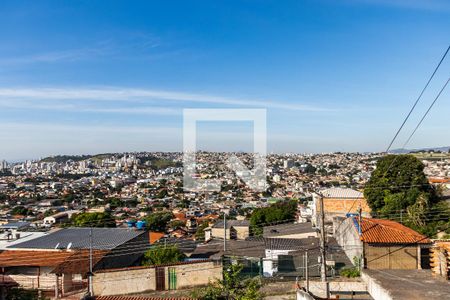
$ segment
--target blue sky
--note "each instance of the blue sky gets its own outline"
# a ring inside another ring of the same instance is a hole
[[[0,6],[0,159],[16,160],[58,154],[75,154],[120,151],[174,151],[182,149],[182,108],[267,108],[268,152],[383,151],[450,42],[450,2],[442,0],[408,0],[210,1],[1,1]],[[200,124],[198,148],[208,150],[252,150],[252,124],[247,122],[231,125],[219,124]],[[450,144],[450,132],[447,121],[450,110],[450,93],[447,89],[408,147],[442,146]],[[450,73],[450,56],[441,68],[394,148],[401,145]]]

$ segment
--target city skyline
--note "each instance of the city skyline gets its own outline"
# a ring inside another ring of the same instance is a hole
[[[80,2],[71,6],[50,1],[35,3],[2,2],[2,10],[7,12],[0,22],[0,32],[3,42],[0,48],[0,109],[3,113],[0,121],[2,146],[0,150],[0,160],[16,161],[60,154],[89,154],[115,152],[156,151],[182,151],[182,113],[184,108],[267,108],[268,153],[316,153],[342,151],[355,152],[380,152],[384,150],[448,45],[450,5],[444,1],[349,1],[337,3],[330,1],[286,1],[282,7],[276,1],[211,3],[206,1],[161,3],[135,2],[131,4],[112,2],[107,9],[99,2]],[[252,151],[251,124],[211,124],[200,124],[198,148],[213,151]],[[450,108],[448,90],[443,95],[407,148],[445,147],[450,134],[444,121]],[[446,59],[393,148],[399,149],[444,82],[450,68],[450,61]]]

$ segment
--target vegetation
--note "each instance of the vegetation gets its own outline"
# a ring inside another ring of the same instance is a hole
[[[195,235],[195,239],[198,241],[204,241],[205,239],[205,230],[209,225],[210,224],[206,221],[203,222],[203,223],[199,225],[196,231]]]
[[[80,161],[88,159],[92,157],[91,155],[56,155],[58,156],[47,157],[41,160],[41,162],[45,162],[50,163],[48,162],[64,163],[70,160],[75,161]]]
[[[27,214],[31,211],[29,209],[23,206],[17,206],[13,208],[10,213],[12,214],[10,215],[29,215]]]
[[[183,260],[186,256],[174,245],[167,246],[161,245],[160,245],[148,250],[144,253],[144,257],[141,265],[147,266],[164,264],[171,263],[175,263]]]
[[[360,277],[361,273],[360,271],[361,269],[361,262],[359,258],[355,256],[353,259],[354,265],[354,267],[350,268],[346,268],[341,270],[340,273],[341,276],[349,278],[353,278]]]
[[[250,223],[253,235],[262,235],[262,228],[263,224],[280,222],[281,221],[294,220],[297,210],[297,201],[293,200],[288,201],[278,202],[273,204],[268,207],[256,209],[252,214],[250,218]]]
[[[38,292],[38,291],[34,289],[30,290],[21,288],[12,288],[7,290],[6,298],[4,299],[9,300],[36,300],[40,299],[43,300],[47,298],[39,297]]]
[[[422,233],[430,236],[434,235],[442,228],[448,228],[450,224],[450,217],[448,213],[448,204],[444,202],[439,202],[437,190],[430,185],[423,171],[424,166],[420,160],[411,155],[388,155],[378,160],[377,167],[373,172],[364,192],[365,197],[375,216],[401,221],[410,227]],[[400,220],[399,215],[402,211],[402,219]]]
[[[206,287],[195,289],[190,296],[194,299],[209,300],[220,300],[224,299],[231,300],[255,300],[262,299],[262,296],[259,290],[261,286],[259,279],[253,278],[243,280],[241,274],[243,268],[243,264],[235,264],[229,266],[227,270],[224,270],[223,280],[219,280],[209,283]]]
[[[173,218],[173,214],[170,212],[160,212],[156,213],[152,213],[145,219],[147,223],[148,228],[152,231],[164,232],[166,229],[168,224],[171,220]]]
[[[71,219],[71,226],[80,227],[116,227],[116,224],[114,220],[110,214],[106,213],[100,213],[94,212],[96,213],[82,213],[73,215]]]

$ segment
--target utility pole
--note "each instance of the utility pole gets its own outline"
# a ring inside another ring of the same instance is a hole
[[[92,251],[93,253],[92,244],[92,238],[93,232],[92,227],[90,227],[89,238],[89,296],[93,297],[93,281],[92,283],[93,277],[93,264]]]
[[[306,292],[309,293],[309,272],[308,255],[308,250],[306,250],[305,255],[305,271],[306,287]]]
[[[224,211],[224,221],[223,219],[224,225],[224,254],[225,256],[226,248],[226,236],[227,238],[226,231],[226,215]]]
[[[328,300],[329,296],[329,286],[327,280],[326,259],[326,245],[325,220],[325,216],[323,198],[321,195],[319,198],[320,204],[320,208],[321,212],[320,215],[321,223],[320,221],[321,241],[320,239],[321,244],[320,248],[321,254],[321,280],[324,284],[326,297]]]
[[[361,205],[359,205],[358,214],[358,224],[359,222],[358,227],[359,227],[358,230],[360,237],[362,234],[362,209]]]

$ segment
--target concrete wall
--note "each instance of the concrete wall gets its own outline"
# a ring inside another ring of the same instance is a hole
[[[222,228],[213,228],[212,227],[211,232],[212,237],[219,238],[223,239],[224,235],[224,229]],[[230,239],[230,231],[228,228],[226,231],[226,239]]]
[[[189,288],[192,287],[206,285],[210,282],[218,279],[222,279],[222,275],[223,269],[221,264],[215,264],[212,262],[208,262],[204,263],[190,264],[184,265],[180,265],[174,266],[177,276],[177,289]],[[168,276],[168,272],[166,267],[166,279]],[[168,279],[165,286],[167,287],[169,286]]]
[[[51,273],[52,268],[48,268],[44,267],[40,268],[36,267],[17,267],[12,271],[7,269],[5,274],[11,279],[17,283],[22,287],[28,289],[37,289],[54,290],[56,283],[57,278],[55,274]]]
[[[365,282],[351,281],[332,281],[328,283],[329,285],[329,291],[334,293],[345,292],[367,292],[367,286]],[[309,291],[314,295],[318,297],[326,297],[325,290],[325,286],[323,282],[317,281],[309,281]],[[306,281],[304,281],[301,283],[303,287],[306,287]]]
[[[235,230],[236,234],[236,238],[240,240],[245,240],[250,235],[249,232],[249,226],[233,226],[233,227]]]
[[[93,285],[94,295],[101,296],[139,293],[156,289],[155,268],[144,268],[142,269],[135,269],[107,272],[96,272],[93,278]]]
[[[393,299],[389,292],[383,288],[382,287],[378,281],[373,278],[369,276],[363,271],[361,275],[362,280],[366,283],[368,292],[374,300],[393,300]]]
[[[314,297],[313,297],[307,293],[301,290],[297,290],[296,296],[296,300],[314,300]]]
[[[353,221],[350,217],[342,221],[342,219],[338,219],[334,227],[334,235],[338,243],[343,249],[349,259],[353,264],[353,258],[358,256],[358,258],[362,257],[363,251],[363,245],[361,241],[358,233],[354,226]]]
[[[93,278],[94,294],[103,296],[112,295],[123,295],[156,290],[156,274],[155,267],[135,268],[112,270],[96,272]],[[222,265],[207,260],[207,262],[202,262],[179,264],[164,266],[165,270],[165,288],[169,289],[169,268],[175,269],[176,277],[176,288],[179,289],[205,285],[212,281],[222,278]]]

